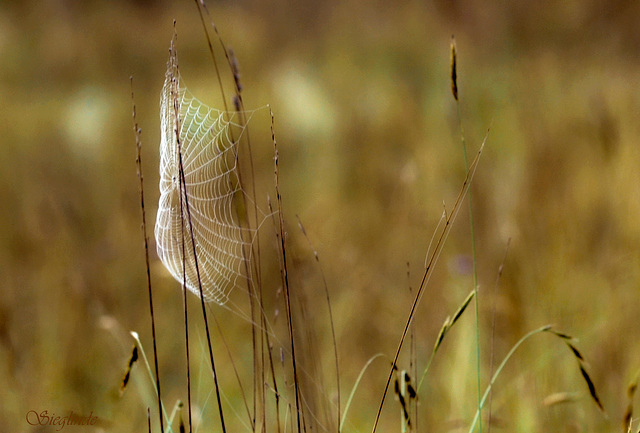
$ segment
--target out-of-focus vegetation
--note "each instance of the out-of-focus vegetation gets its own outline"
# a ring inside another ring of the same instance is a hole
[[[495,386],[491,410],[494,422],[508,431],[616,431],[627,404],[625,389],[640,367],[640,330],[637,319],[640,290],[640,56],[640,5],[636,2],[504,2],[248,1],[209,4],[221,35],[239,59],[247,108],[272,104],[280,153],[281,183],[296,285],[308,300],[307,321],[323,356],[325,396],[335,400],[330,334],[319,270],[294,220],[299,215],[319,255],[332,299],[340,360],[343,402],[364,363],[379,351],[392,356],[423,268],[425,253],[445,202],[449,210],[465,176],[456,109],[449,85],[449,38],[456,34],[462,125],[472,155],[491,125],[487,146],[472,187],[478,256],[482,382],[486,385],[492,368],[524,333],[549,322],[578,338],[609,419],[593,406],[574,360],[558,342],[541,337],[522,348]],[[182,75],[194,94],[211,105],[222,105],[202,27],[193,2],[50,2],[5,2],[0,5],[0,90],[1,107],[0,236],[0,424],[11,430],[30,431],[25,416],[29,410],[98,415],[105,430],[128,431],[144,429],[152,389],[141,364],[133,368],[137,386],[119,397],[117,391],[133,341],[126,331],[138,330],[150,355],[150,334],[128,76],[132,76],[143,147],[148,221],[156,214],[159,129],[158,102],[175,18]],[[419,429],[444,432],[471,423],[477,402],[473,312],[469,311],[447,338],[432,367],[421,395]],[[416,349],[421,369],[442,324],[472,289],[468,212],[462,211],[415,319]],[[161,375],[168,407],[185,396],[180,293],[152,251],[152,271],[157,307]],[[373,364],[359,388],[346,425],[350,431],[370,430],[389,366],[383,360]],[[273,185],[273,150],[266,111],[255,115],[251,127],[258,185]],[[250,364],[246,327],[216,305],[227,339],[238,348],[238,365]],[[399,429],[399,408],[390,396],[381,432]],[[265,290],[272,299],[279,287],[278,268],[265,270]],[[568,404],[544,406],[544,398],[560,391],[575,397]],[[503,276],[494,284],[510,238]],[[234,375],[227,364],[220,375]],[[233,406],[240,397],[226,395]]]

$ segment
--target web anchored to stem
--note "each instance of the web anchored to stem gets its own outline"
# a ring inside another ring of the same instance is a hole
[[[175,50],[171,50],[160,105],[161,127],[160,160],[160,198],[155,230],[158,255],[173,277],[181,283],[185,281],[188,289],[200,297],[200,293],[196,265],[196,255],[204,301],[225,304],[233,287],[245,287],[251,276],[246,262],[248,258],[245,247],[250,243],[255,231],[241,226],[237,217],[235,198],[243,193],[239,178],[237,153],[239,140],[244,132],[250,114],[222,111],[211,108],[194,98],[181,81]],[[181,193],[180,170],[180,152],[184,174],[184,186]]]

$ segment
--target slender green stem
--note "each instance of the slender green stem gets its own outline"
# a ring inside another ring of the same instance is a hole
[[[472,195],[469,190],[468,200],[469,206],[470,231],[472,246],[473,272],[473,281],[475,301],[475,308],[476,348],[477,391],[478,395],[478,404],[480,409],[481,392],[480,351],[479,311],[479,302],[477,294],[478,283],[477,274],[477,261],[472,199]],[[450,49],[450,73],[452,94],[456,103],[457,116],[460,133],[466,171],[469,167],[464,130],[462,126],[457,78],[457,59],[455,37],[452,35]],[[482,422],[479,423],[479,432],[482,433]]]
[[[346,418],[348,412],[352,402],[355,392],[358,387],[361,380],[364,374],[372,362],[377,358],[385,356],[381,353],[378,353],[370,358],[361,370],[351,391],[345,406],[342,416],[339,428],[339,432],[342,432]]]
[[[476,349],[477,390],[478,394],[478,403],[480,409],[481,391],[481,386],[480,337],[479,314],[479,300],[477,294],[478,287],[477,264],[475,229],[473,210],[472,192],[469,190],[468,197],[471,242],[472,250],[473,274],[473,284],[475,301],[474,304],[475,309]],[[456,103],[458,122],[461,135],[461,140],[463,151],[465,165],[465,169],[468,170],[469,166],[466,143],[461,117],[459,100],[456,98]],[[482,433],[482,421],[479,424],[479,432]]]
[[[431,365],[435,355],[435,351],[433,351],[429,359],[420,379],[418,383],[417,391],[419,392],[421,388],[428,371],[429,371]]]
[[[157,398],[159,393],[157,382],[154,377],[148,358],[144,349],[138,333],[134,331],[131,331],[130,334],[136,342],[140,350],[141,355],[148,373]],[[167,415],[166,410],[163,403],[160,400],[160,409],[161,417],[164,413],[164,417],[167,421],[167,426],[169,433],[171,430],[171,425],[172,419]],[[164,427],[164,421],[163,423],[163,429]]]

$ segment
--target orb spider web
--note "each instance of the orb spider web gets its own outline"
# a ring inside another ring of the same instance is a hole
[[[223,111],[212,108],[197,100],[183,84],[179,72],[175,49],[171,49],[160,104],[161,130],[160,155],[160,196],[155,228],[157,252],[161,261],[175,279],[199,297],[201,283],[203,300],[224,305],[233,289],[246,286],[250,277],[246,247],[252,237],[253,230],[240,226],[236,212],[235,197],[243,193],[239,175],[237,154],[239,141],[245,129],[248,118],[245,113]],[[180,180],[180,153],[182,158],[184,186]]]

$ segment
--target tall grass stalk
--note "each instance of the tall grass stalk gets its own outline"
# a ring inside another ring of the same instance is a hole
[[[186,273],[185,229],[184,212],[186,198],[186,187],[182,170],[182,161],[181,142],[179,136],[180,127],[179,112],[180,108],[178,100],[178,83],[174,80],[174,86],[172,86],[172,90],[174,97],[174,107],[176,120],[175,131],[178,146],[179,164],[179,194],[181,233],[182,270],[183,276],[182,286],[185,340],[186,368],[187,390],[187,404],[189,428],[189,433],[192,433],[192,412],[191,389],[191,375],[189,337],[188,312]],[[171,46],[173,56],[177,56],[174,40],[177,40],[177,34],[175,30],[175,20],[174,22],[174,39]],[[199,273],[197,262],[197,258],[195,258],[196,264],[196,272]],[[200,278],[198,273],[198,280],[200,283]]]
[[[179,186],[181,205],[181,214],[180,212],[181,226],[184,228],[185,223],[188,223],[194,260],[194,266],[198,283],[199,294],[207,339],[211,369],[212,370],[221,425],[223,433],[226,433],[226,427],[219,386],[212,346],[205,301],[203,290],[194,234],[188,195],[186,188],[186,184],[182,154],[182,142],[180,138],[180,106],[178,98],[178,77],[173,77],[171,90],[173,99],[175,122],[175,132],[178,151],[179,175]],[[177,55],[175,43],[176,35],[174,21],[174,38],[171,45],[173,57]],[[184,207],[186,210],[187,221],[184,221],[184,214],[182,211],[182,200],[184,200]],[[186,279],[186,268],[183,253],[183,274]],[[185,239],[183,230],[183,236],[182,243],[184,247]],[[176,71],[179,67],[176,63]],[[186,291],[186,283],[184,289]]]
[[[267,382],[267,374],[269,370],[274,392],[276,418],[278,432],[281,431],[279,411],[280,397],[275,373],[269,325],[264,307],[261,274],[260,236],[246,240],[248,247],[243,249],[244,263],[247,276],[253,276],[247,279],[247,292],[249,301],[253,356],[253,411],[249,411],[249,420],[253,431],[258,431],[258,420],[266,428],[267,407],[265,387]],[[253,205],[253,223],[256,228],[260,226],[255,171],[249,130],[244,128],[247,122],[244,106],[238,63],[232,51],[223,41],[204,1],[195,0],[199,16],[205,36],[226,113],[230,113],[222,81],[222,77],[205,17],[205,15],[217,38],[233,78],[234,91],[233,104],[244,131],[242,135],[247,151],[249,182],[245,181],[243,169],[237,171],[238,181],[243,191],[249,191],[238,196],[239,206],[234,207],[239,224],[246,224],[250,229],[249,200]],[[282,285],[288,287],[288,272],[282,266],[286,266],[286,254],[283,250],[283,258],[281,262],[281,270],[287,283]],[[295,353],[293,353],[295,384],[296,392],[298,392],[297,370]],[[239,148],[235,148],[235,159],[239,161]],[[230,130],[231,140],[235,142],[234,131]],[[238,376],[238,382],[244,397],[243,387]],[[293,340],[292,324],[290,325],[290,336]],[[283,242],[281,246],[284,250],[284,236],[279,236]],[[272,126],[272,133],[275,147],[275,134]],[[251,231],[242,231],[243,236]]]
[[[376,431],[389,387],[392,379],[401,350],[409,329],[412,323],[418,306],[424,294],[425,289],[433,273],[433,269],[441,253],[454,221],[461,207],[463,200],[467,193],[472,181],[483,150],[485,142],[483,142],[476,156],[471,164],[451,212],[447,217],[445,221],[445,225],[437,241],[432,254],[428,262],[420,284],[417,291],[402,333],[400,339],[385,386],[381,399],[372,430],[372,433]]]
[[[154,312],[153,305],[153,298],[151,280],[147,229],[146,228],[146,217],[144,195],[144,178],[143,174],[141,153],[142,145],[141,135],[142,131],[137,122],[135,101],[133,87],[133,77],[130,78],[132,106],[132,114],[136,145],[136,163],[139,182],[139,188],[142,223],[142,229],[144,240],[145,256],[145,260],[150,314],[153,346],[155,374],[155,384],[157,393],[157,397],[160,427],[162,433],[164,432],[164,426],[162,412],[161,392],[158,362]]]
[[[302,414],[302,407],[300,401],[300,388],[298,376],[298,369],[295,350],[295,341],[293,329],[293,323],[289,282],[286,251],[286,244],[282,203],[282,199],[279,187],[279,156],[275,134],[275,117],[270,107],[269,109],[271,120],[271,131],[274,150],[274,167],[276,198],[278,217],[280,245],[281,263],[281,273],[285,298],[285,303],[288,327],[289,331],[294,379],[294,387],[296,407],[296,416],[298,432],[302,432],[301,426]]]
[[[479,299],[477,295],[478,286],[477,265],[476,242],[473,208],[472,191],[468,192],[468,200],[471,242],[473,270],[473,286],[475,293],[475,328],[476,350],[476,367],[478,406],[481,410],[481,375],[480,342],[479,309]],[[466,140],[462,123],[459,96],[457,81],[457,58],[455,37],[451,36],[450,53],[451,83],[452,93],[455,100],[458,124],[461,137],[461,143],[464,157],[465,169],[469,170],[469,162],[467,152]],[[480,420],[478,431],[482,433],[482,423]]]
[[[182,240],[181,245],[183,280],[182,284],[183,304],[184,319],[185,339],[186,367],[187,385],[187,400],[189,427],[189,433],[192,432],[191,379],[189,337],[188,312],[186,273],[186,260],[184,224],[183,217],[184,213],[183,209],[185,204],[183,201],[183,196],[182,192],[184,187],[185,195],[186,198],[186,187],[183,183],[183,177],[180,176],[179,188],[180,194],[181,235]],[[180,142],[178,140],[178,149],[180,161],[180,171],[182,171],[182,161]],[[176,131],[180,131],[179,124],[176,124]],[[173,103],[177,105],[177,100]],[[178,112],[180,108],[176,106]],[[176,132],[176,136],[180,135]]]
[[[249,301],[252,330],[252,345],[254,354],[253,377],[253,414],[251,418],[251,426],[255,429],[258,412],[258,402],[260,402],[262,423],[266,424],[264,383],[266,378],[265,357],[264,346],[268,348],[270,344],[267,329],[267,323],[263,307],[263,295],[261,277],[260,239],[258,235],[254,241],[250,240],[250,253],[243,247],[244,264],[247,275],[252,275],[255,279],[255,288],[251,278],[247,278],[247,292]],[[238,64],[232,50],[226,46],[203,0],[195,0],[202,27],[204,31],[219,88],[223,101],[225,112],[229,112],[220,70],[205,19],[206,15],[219,43],[233,77],[234,89],[235,93],[233,99],[235,109],[238,115],[242,126],[246,125],[247,120],[245,114]],[[260,225],[257,201],[254,165],[249,129],[247,127],[243,135],[247,148],[254,217],[254,224],[256,228]],[[247,197],[241,193],[240,198],[245,215],[237,215],[239,222],[244,221],[249,225]],[[246,186],[243,180],[243,170],[238,170],[237,174],[239,183],[244,191]],[[270,364],[274,364],[270,352],[267,348],[267,356]],[[236,142],[231,129],[231,141]],[[235,157],[237,162],[239,157],[237,147]],[[237,206],[234,211],[239,211]]]

